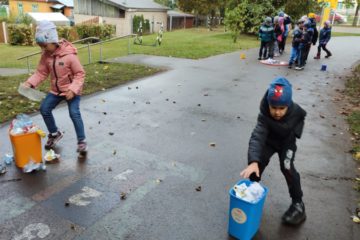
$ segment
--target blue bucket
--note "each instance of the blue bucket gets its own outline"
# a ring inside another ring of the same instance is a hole
[[[327,69],[327,65],[323,64],[321,67],[321,71],[326,71]]]
[[[229,235],[241,240],[248,240],[252,239],[258,230],[261,222],[262,213],[265,200],[268,192],[267,188],[263,186],[265,191],[262,197],[258,202],[254,203],[250,203],[236,197],[235,192],[232,187],[229,191],[230,197],[229,220],[228,231]],[[248,186],[253,182],[247,180],[242,180],[237,183],[237,185],[244,183]]]

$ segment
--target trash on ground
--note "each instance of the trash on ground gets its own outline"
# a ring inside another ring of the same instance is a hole
[[[360,221],[360,218],[356,216],[351,216],[352,219],[354,223],[358,223],[359,225]]]
[[[2,175],[6,173],[7,171],[6,166],[4,166],[4,165],[0,163],[0,175]]]
[[[29,87],[26,87],[21,83],[18,88],[18,93],[33,101],[41,101],[44,97],[45,99],[46,94],[42,92]]]
[[[49,150],[45,153],[44,158],[46,162],[50,162],[54,160],[56,160],[60,158],[60,155],[55,153],[56,152],[52,149]]]
[[[253,182],[248,186],[244,183],[243,183],[239,185],[235,185],[233,188],[235,192],[237,198],[238,198],[251,203],[255,203],[259,201],[262,198],[265,191],[263,187],[257,182]]]
[[[25,173],[30,173],[34,171],[44,170],[44,171],[46,170],[46,166],[42,163],[36,163],[32,160],[31,160],[24,166],[23,171]]]
[[[209,143],[210,148],[211,147],[215,147],[216,145],[216,143],[215,143],[211,142],[213,143]]]
[[[6,153],[3,157],[4,163],[7,165],[11,165],[14,159],[13,154],[11,153]]]

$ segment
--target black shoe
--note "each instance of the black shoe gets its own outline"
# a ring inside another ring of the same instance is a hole
[[[327,58],[328,58],[332,56],[332,54],[329,54],[324,57]]]
[[[289,208],[284,214],[282,217],[282,219],[283,223],[291,225],[297,225],[304,221],[306,218],[305,207],[303,202],[298,202],[300,203],[292,203]]]
[[[260,57],[258,57],[258,60],[262,60],[262,58]]]

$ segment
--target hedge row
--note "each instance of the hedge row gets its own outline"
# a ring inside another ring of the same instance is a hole
[[[97,37],[102,40],[111,38],[115,33],[115,26],[107,24],[103,25],[94,24],[92,25],[79,25],[72,27],[57,27],[59,39],[63,38],[72,41],[89,37]],[[8,24],[8,32],[10,40],[10,44],[15,45],[32,45],[35,43],[34,40],[35,31],[30,25],[20,24]]]

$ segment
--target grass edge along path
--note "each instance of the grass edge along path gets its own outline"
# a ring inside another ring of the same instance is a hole
[[[85,66],[86,75],[83,95],[87,95],[120,85],[124,84],[128,82],[158,73],[163,71],[165,71],[159,68],[154,68],[140,65],[121,63],[113,63],[109,64],[92,64]],[[18,113],[26,113],[28,114],[40,111],[39,110],[40,103],[31,101],[17,93],[17,89],[20,83],[25,81],[30,76],[26,74],[11,76],[6,77],[0,75],[0,124],[8,121],[14,118]],[[39,89],[44,92],[48,92],[50,84],[48,79],[42,83]]]

